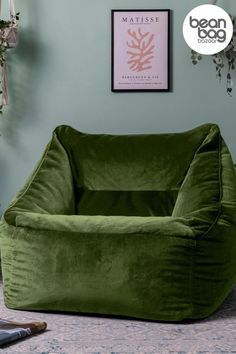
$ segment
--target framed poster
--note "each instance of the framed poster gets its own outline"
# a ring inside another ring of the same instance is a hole
[[[159,10],[112,10],[112,91],[116,92],[119,91],[131,92],[136,91],[170,91],[170,10],[166,9]]]

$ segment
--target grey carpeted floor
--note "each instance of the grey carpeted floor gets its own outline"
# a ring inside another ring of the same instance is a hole
[[[47,322],[48,326],[48,330],[41,334],[31,337],[25,339],[9,346],[0,349],[5,354],[85,354],[89,353],[94,354],[129,354],[133,353],[137,354],[146,353],[165,354],[169,353],[174,354],[197,353],[201,354],[212,353],[236,353],[236,287],[221,308],[212,316],[205,320],[193,323],[181,324],[159,323],[125,319],[120,319],[100,317],[90,317],[77,314],[54,314],[20,311],[7,309],[4,305],[2,291],[2,284],[0,284],[0,317],[6,319],[20,321],[42,320]]]

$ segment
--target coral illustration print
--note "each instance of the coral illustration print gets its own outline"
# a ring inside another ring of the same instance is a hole
[[[127,52],[129,58],[127,62],[131,71],[137,72],[141,72],[152,68],[152,61],[154,57],[153,52],[154,54],[154,35],[149,32],[142,33],[141,28],[138,28],[137,32],[130,29],[128,29],[129,41],[127,41],[127,45],[129,49]]]

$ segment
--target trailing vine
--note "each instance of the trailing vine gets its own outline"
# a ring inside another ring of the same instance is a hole
[[[2,69],[2,73],[4,65],[6,65],[7,55],[7,49],[10,48],[10,44],[7,36],[6,35],[6,31],[9,27],[10,28],[16,27],[19,17],[20,13],[18,12],[16,15],[9,20],[0,20],[0,65]],[[0,114],[4,113],[3,112],[3,100],[2,98],[2,102],[0,105]],[[4,78],[2,74],[2,80],[1,82],[3,88],[3,82]],[[0,95],[4,96],[3,95],[3,91],[1,88],[0,93]]]
[[[222,79],[222,69],[227,66],[226,83],[226,90],[229,96],[231,96],[233,88],[232,71],[235,70],[236,66],[236,26],[235,19],[231,17],[232,18],[233,26],[234,29],[232,38],[229,44],[224,51],[222,51],[212,56],[213,63],[215,64],[216,74],[216,76],[219,80],[220,83]],[[197,65],[199,61],[203,60],[202,59],[202,55],[193,50],[191,52],[191,58],[193,65]]]

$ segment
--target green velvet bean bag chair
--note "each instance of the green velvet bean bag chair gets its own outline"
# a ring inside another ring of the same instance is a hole
[[[60,126],[54,131],[53,136],[35,170],[6,211],[1,224],[1,248],[5,304],[14,309],[65,311],[130,316],[147,319],[173,321],[203,318],[213,313],[224,300],[236,281],[236,175],[230,154],[217,126],[213,124],[207,124],[183,133],[139,135],[97,135],[81,133],[67,126]]]

